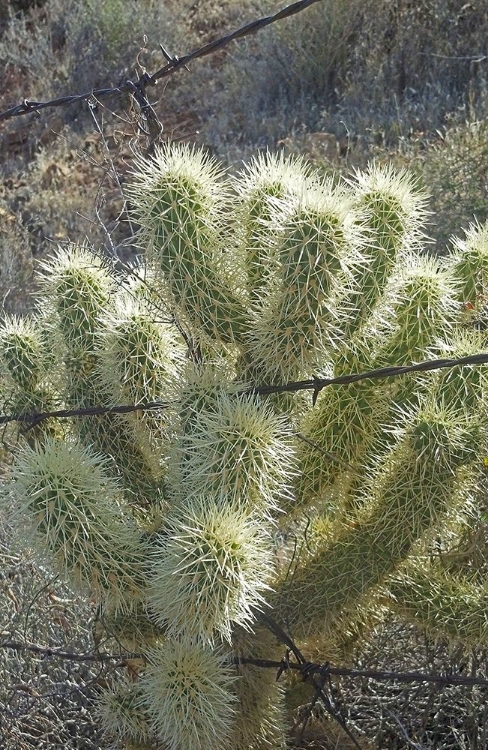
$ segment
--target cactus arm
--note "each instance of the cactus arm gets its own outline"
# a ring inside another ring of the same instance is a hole
[[[426,629],[436,637],[445,637],[453,641],[461,641],[464,646],[471,646],[475,648],[486,647],[488,640],[488,590],[486,586],[474,584],[460,577],[454,578],[436,566],[409,566],[405,572],[394,577],[388,581],[388,605],[403,619]]]
[[[7,316],[0,326],[0,372],[3,383],[3,390],[11,395],[2,399],[3,407],[14,413],[25,414],[52,411],[58,407],[60,398],[58,388],[52,376],[52,368],[55,358],[44,329],[42,319],[38,316],[27,318],[19,318],[15,316]],[[62,434],[62,426],[54,420],[47,420],[37,425],[27,433],[25,426],[21,431],[30,443],[47,435]]]
[[[207,336],[227,344],[241,341],[250,324],[245,301],[233,286],[233,280],[228,277],[224,258],[225,250],[220,233],[229,204],[229,189],[217,164],[199,151],[183,145],[162,148],[152,160],[140,160],[130,193],[134,206],[134,213],[141,226],[140,239],[163,277],[170,309],[178,310],[182,318],[203,331]]]
[[[232,729],[235,713],[235,697],[232,691],[236,678],[232,668],[227,662],[227,655],[201,643],[184,639],[172,639],[150,650],[147,655],[148,666],[141,679],[140,684],[142,694],[140,704],[149,717],[151,731],[164,743],[168,750],[206,749],[224,750],[228,747],[227,738]]]
[[[292,622],[303,632],[329,627],[344,608],[350,608],[372,588],[378,585],[406,559],[415,543],[444,516],[456,495],[456,469],[466,457],[467,447],[474,448],[470,441],[474,440],[468,429],[457,440],[455,434],[458,415],[450,417],[436,410],[419,413],[405,436],[391,452],[371,486],[371,497],[352,521],[340,520],[331,528],[330,535],[319,544],[316,552],[281,589],[277,606],[284,608],[284,620]]]
[[[348,284],[351,277],[351,267],[364,261],[361,251],[364,245],[364,239],[351,214],[350,202],[345,192],[335,189],[328,183],[324,183],[318,188],[310,189],[302,196],[284,225],[278,252],[279,269],[275,286],[258,315],[250,337],[249,354],[262,383],[288,382],[301,374],[323,368],[329,359],[328,348],[337,344],[337,312],[334,308],[333,297],[339,283]]]
[[[459,301],[464,304],[476,305],[478,297],[485,297],[488,287],[488,222],[482,225],[473,224],[465,231],[465,238],[455,238],[453,242],[453,250],[450,260],[453,266],[453,271],[460,282]]]
[[[251,305],[260,308],[268,294],[279,265],[277,254],[284,223],[295,205],[316,180],[310,168],[299,158],[285,159],[282,153],[278,154],[267,153],[253,159],[235,179],[233,184],[239,200],[236,210],[237,225],[240,230],[240,243],[244,248],[249,294]]]
[[[413,398],[419,382],[414,377],[389,383],[366,381],[330,389],[321,396],[315,409],[305,417],[302,431],[311,442],[300,446],[300,471],[297,483],[297,498],[295,510],[314,502],[322,505],[327,496],[334,496],[334,483],[339,482],[347,467],[360,472],[375,440],[384,440],[383,425],[392,421],[389,413],[395,401],[407,402]],[[377,314],[377,320],[373,317],[369,329],[364,331],[361,341],[345,353],[341,361],[336,361],[336,373],[352,365],[352,372],[394,365],[408,364],[419,359],[423,359],[438,336],[451,329],[456,318],[456,286],[450,272],[442,269],[439,263],[429,258],[420,258],[410,255],[407,261],[402,264],[396,279]],[[336,462],[324,460],[324,451],[338,457]]]
[[[347,304],[354,313],[345,318],[343,325],[344,337],[346,341],[351,340],[368,318],[381,298],[402,250],[419,246],[425,238],[420,228],[427,217],[426,205],[428,196],[423,193],[418,184],[407,172],[373,164],[364,171],[357,170],[353,180],[349,181],[356,198],[356,206],[363,216],[364,228],[367,232],[372,251],[370,263],[363,267],[358,267],[357,288],[349,297]]]
[[[33,541],[33,546],[51,553],[59,568],[76,584],[80,585],[102,600],[108,608],[115,611],[133,607],[141,597],[144,587],[143,564],[147,552],[141,536],[124,507],[119,488],[111,481],[107,471],[107,461],[75,441],[63,441],[47,438],[43,445],[25,446],[18,452],[12,471],[12,481],[7,489],[15,502],[18,523],[22,525],[27,520],[27,532]]]
[[[274,572],[271,551],[270,536],[258,528],[252,516],[237,507],[230,505],[224,495],[220,502],[208,496],[195,496],[169,516],[159,537],[161,542],[154,548],[151,561],[148,602],[155,620],[173,637],[181,635],[213,644],[217,635],[229,641],[233,625],[237,624],[249,628],[255,616],[252,610],[262,607],[265,601],[263,595]]]

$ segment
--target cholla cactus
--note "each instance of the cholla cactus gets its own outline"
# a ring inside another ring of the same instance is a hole
[[[445,261],[424,252],[425,197],[408,174],[374,166],[341,185],[319,177],[298,160],[262,156],[231,180],[217,163],[195,148],[167,145],[152,158],[138,160],[130,194],[145,263],[129,280],[84,247],[62,248],[43,268],[44,299],[31,319],[6,318],[0,329],[0,363],[4,409],[32,412],[64,407],[87,410],[133,404],[137,411],[44,421],[20,434],[2,485],[3,503],[13,508],[25,538],[98,603],[97,628],[137,656],[138,669],[102,696],[99,716],[106,731],[127,747],[256,750],[285,747],[285,683],[251,660],[281,660],[284,648],[264,626],[272,620],[292,631],[300,646],[339,660],[345,632],[361,634],[388,606],[406,618],[473,645],[487,642],[486,587],[469,577],[469,570],[425,566],[434,536],[447,555],[480,515],[479,478],[485,455],[487,367],[464,367],[435,373],[325,388],[315,401],[291,392],[277,398],[260,395],[260,386],[415,362],[434,356],[463,356],[486,348],[485,319],[488,270],[487,227],[472,227]],[[138,280],[144,271],[150,292]]]

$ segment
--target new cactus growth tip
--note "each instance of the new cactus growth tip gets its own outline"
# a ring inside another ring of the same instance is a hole
[[[128,278],[85,246],[69,245],[43,265],[40,309],[29,319],[5,318],[0,328],[0,369],[4,412],[30,413],[64,407],[82,409],[160,402],[158,410],[40,420],[32,429],[10,430],[11,461],[3,470],[1,503],[11,509],[25,540],[98,603],[97,631],[138,655],[137,669],[122,677],[101,697],[99,717],[104,729],[122,746],[174,750],[264,750],[286,746],[287,681],[248,660],[280,660],[286,649],[264,625],[274,620],[283,631],[291,627],[299,649],[320,645],[339,659],[344,631],[362,633],[368,626],[361,614],[376,606],[469,645],[486,645],[486,587],[470,578],[469,569],[417,565],[420,558],[427,560],[434,535],[448,551],[470,532],[481,512],[479,481],[486,455],[486,365],[325,388],[315,400],[294,392],[276,398],[260,395],[259,386],[417,362],[435,356],[461,356],[486,348],[487,227],[472,226],[444,261],[428,256],[424,247],[425,196],[410,175],[375,165],[338,185],[322,178],[299,160],[263,155],[231,179],[217,162],[192,146],[165,145],[151,158],[137,160],[129,194],[142,254],[137,271]],[[138,284],[144,274],[150,289]]]

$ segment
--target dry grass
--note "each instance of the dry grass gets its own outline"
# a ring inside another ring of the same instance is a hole
[[[485,113],[488,72],[488,60],[474,61],[465,57],[484,55],[488,25],[488,4],[485,0],[469,5],[459,0],[426,0],[416,3],[405,2],[342,0],[324,0],[300,15],[268,28],[235,49],[222,72],[222,94],[214,110],[213,131],[223,139],[235,137],[265,145],[290,135],[293,129],[328,130],[339,136],[368,134],[372,141],[390,145],[414,132],[433,130],[444,124],[446,115],[456,114],[462,121]],[[262,11],[269,10],[270,3],[261,2]]]

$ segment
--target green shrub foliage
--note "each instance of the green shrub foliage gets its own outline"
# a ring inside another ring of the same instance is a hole
[[[133,217],[138,223],[143,262],[126,277],[85,246],[62,247],[42,268],[42,299],[31,319],[5,317],[0,330],[3,411],[28,413],[63,408],[79,409],[159,402],[156,409],[46,420],[6,436],[17,443],[3,477],[1,504],[13,514],[27,542],[97,602],[102,631],[139,657],[137,672],[115,684],[101,698],[99,717],[107,732],[126,747],[255,750],[284,747],[286,680],[276,682],[274,672],[246,663],[247,658],[280,660],[284,650],[259,618],[262,611],[291,633],[301,648],[344,659],[345,634],[360,633],[385,609],[470,645],[487,644],[486,589],[458,565],[455,574],[432,559],[433,539],[447,554],[482,514],[480,483],[484,471],[487,367],[467,367],[325,388],[315,401],[299,392],[266,397],[255,387],[416,362],[435,356],[460,357],[486,348],[486,227],[472,226],[444,260],[428,255],[422,230],[427,199],[410,175],[375,165],[339,184],[323,179],[298,160],[262,155],[235,177],[194,147],[167,145],[152,158],[137,161],[130,191]]]

